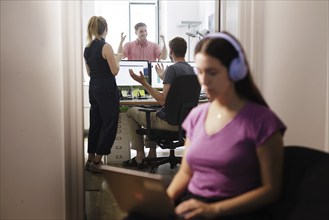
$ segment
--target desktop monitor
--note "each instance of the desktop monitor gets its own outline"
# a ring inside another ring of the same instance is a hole
[[[158,89],[162,89],[163,87],[163,82],[157,74],[155,67],[157,63],[161,64],[162,63],[164,65],[164,69],[167,69],[165,68],[175,63],[171,62],[163,61],[164,62],[151,62],[151,86],[154,88]]]
[[[188,61],[188,62],[193,68],[197,66],[196,65],[195,62],[191,61]]]
[[[167,67],[174,64],[173,62],[163,61],[165,62],[151,62],[151,83],[152,87],[158,89],[162,89],[163,87],[163,82],[157,74],[155,67],[156,64],[158,63],[162,63],[164,66],[165,69]],[[193,62],[187,62],[193,67],[195,67],[195,63]]]
[[[117,86],[141,86],[141,84],[136,81],[131,77],[129,73],[129,69],[132,69],[137,75],[141,70],[147,79],[150,84],[149,69],[149,65],[147,60],[121,60],[120,63],[120,68],[119,73],[115,76],[116,80]]]

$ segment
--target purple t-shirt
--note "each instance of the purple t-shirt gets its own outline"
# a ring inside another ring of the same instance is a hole
[[[234,197],[257,187],[260,185],[261,181],[258,161],[256,153],[256,148],[263,144],[271,135],[278,131],[283,135],[286,129],[285,125],[281,121],[270,109],[255,103],[247,102],[233,119],[223,128],[215,134],[209,135],[205,132],[204,124],[210,103],[200,105],[192,110],[182,125],[191,144],[186,153],[186,159],[193,173],[187,189],[193,194],[209,198],[213,197],[222,198]]]

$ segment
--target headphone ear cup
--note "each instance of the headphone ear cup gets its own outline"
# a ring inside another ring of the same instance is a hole
[[[229,74],[231,79],[236,82],[244,78],[247,74],[247,65],[246,67],[245,63],[241,58],[241,56],[240,56],[237,58],[233,59],[230,65]]]

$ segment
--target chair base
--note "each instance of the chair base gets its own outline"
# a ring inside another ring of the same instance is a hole
[[[170,164],[170,169],[172,169],[176,167],[176,165],[181,163],[181,159],[183,158],[175,156],[175,151],[172,149],[171,148],[169,157],[163,157],[151,158],[147,158],[143,159],[143,163],[146,163],[151,166],[150,171],[150,172],[154,171],[155,168],[161,165],[168,163]]]

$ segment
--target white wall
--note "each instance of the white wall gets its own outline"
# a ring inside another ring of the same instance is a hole
[[[56,1],[1,1],[1,164],[1,204],[0,219],[43,219],[82,219],[83,201],[83,183],[77,179],[82,180],[83,159],[78,148],[82,148],[82,132],[77,129],[82,121],[82,101],[75,83],[79,83],[79,87],[82,91],[82,83],[77,75],[82,73],[74,53],[81,53],[80,46],[76,48],[75,43],[80,43],[80,33],[74,25],[78,23],[73,16],[79,16],[79,3]]]
[[[166,33],[166,41],[168,41],[175,37],[181,37],[185,39],[190,46],[190,55],[188,51],[184,59],[194,61],[194,49],[196,45],[199,40],[197,37],[193,38],[192,37],[188,38],[186,34],[188,27],[187,25],[182,25],[181,21],[199,21],[202,23],[200,25],[190,28],[198,30],[208,29],[208,16],[215,13],[215,0],[199,1],[187,1],[183,0],[177,1],[172,1],[164,0],[159,2],[160,14],[160,33]]]
[[[299,2],[267,2],[264,6],[266,17],[264,24],[264,57],[266,57],[264,65],[264,76],[263,85],[265,96],[270,100],[272,104],[281,115],[288,125],[289,129],[286,139],[287,143],[313,146],[322,150],[325,144],[328,151],[328,143],[325,143],[328,136],[328,131],[325,126],[328,125],[328,45],[329,40],[328,31],[328,1],[301,1]]]
[[[223,1],[223,16],[227,16],[222,21],[222,30],[227,30],[237,35],[244,45],[247,52],[256,81],[272,109],[281,117],[288,127],[285,139],[286,145],[303,145],[322,150],[329,151],[328,136],[329,121],[328,117],[329,87],[329,59],[328,50],[329,46],[328,25],[328,1]],[[238,14],[237,18],[231,19],[229,11]],[[236,7],[232,8],[233,3]]]

